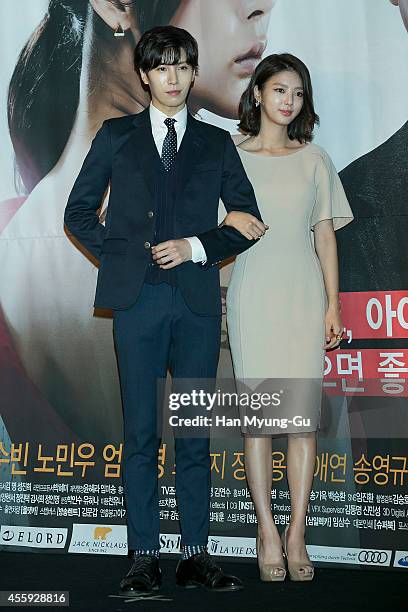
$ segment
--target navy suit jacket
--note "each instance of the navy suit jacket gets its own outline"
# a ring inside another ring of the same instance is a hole
[[[151,259],[155,222],[155,181],[159,180],[153,161],[158,154],[152,134],[149,109],[139,114],[106,120],[96,135],[69,197],[64,218],[67,229],[100,263],[94,306],[100,308],[127,309],[135,303],[144,280],[147,266]],[[248,240],[233,228],[225,226],[218,228],[218,210],[220,197],[228,211],[238,210],[250,213],[261,219],[253,190],[229,133],[217,127],[198,121],[188,114],[187,127],[179,149],[174,228],[174,239],[196,235],[201,240],[207,255],[207,265],[185,262],[177,267],[177,282],[185,300],[192,311],[204,315],[217,315],[221,313],[221,306],[218,263],[249,248],[255,241]],[[110,183],[110,193],[105,224],[100,223],[98,212]]]

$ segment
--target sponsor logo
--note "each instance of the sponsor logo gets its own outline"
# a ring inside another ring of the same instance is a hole
[[[27,526],[3,525],[0,528],[0,545],[11,546],[33,547],[38,548],[64,548],[67,538],[68,528],[37,527]]]
[[[71,539],[68,552],[77,553],[123,555],[127,555],[128,551],[127,540],[127,528],[123,525],[107,525],[85,524],[73,524]]]
[[[308,545],[307,550],[312,561],[333,563],[379,565],[390,565],[391,557],[391,551],[383,550],[368,550],[356,548],[330,547],[326,546]],[[211,555],[219,556],[249,558],[256,558],[256,544],[254,538],[229,537],[225,536],[210,536],[208,540],[208,549]],[[177,534],[161,534],[160,538],[161,552],[170,553],[178,553],[180,549],[180,536]]]
[[[93,539],[96,540],[106,540],[106,537],[108,533],[112,532],[112,529],[109,527],[96,527],[94,530]]]
[[[178,534],[160,534],[160,552],[165,553],[175,553],[179,554],[181,547],[181,536]]]
[[[307,549],[311,560],[317,562],[353,564],[364,565],[374,565],[389,566],[391,561],[391,555],[392,551],[388,550],[363,549],[357,548],[333,547],[313,545],[308,545]]]
[[[254,538],[227,537],[220,536],[218,537],[210,537],[208,540],[208,549],[210,554],[218,556],[239,557],[256,557],[256,546]],[[160,534],[160,551],[163,553],[180,553],[181,541],[181,536],[178,534]]]
[[[386,563],[388,559],[388,555],[385,551],[369,550],[361,550],[358,556],[358,560],[363,564],[379,564],[381,565]]]
[[[398,551],[398,549],[395,553],[394,563],[394,567],[407,568],[408,570],[408,551]]]
[[[209,537],[208,544],[208,549],[211,554],[219,556],[240,557],[252,558],[256,557],[256,544],[254,538],[212,536],[214,537]]]

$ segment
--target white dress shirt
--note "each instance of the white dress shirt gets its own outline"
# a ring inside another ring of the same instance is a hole
[[[155,144],[160,157],[162,152],[163,145],[168,129],[164,122],[169,117],[158,109],[151,103],[149,108],[152,133]],[[187,105],[172,117],[175,121],[174,127],[177,135],[177,149],[178,151],[186,129],[187,123]],[[195,236],[186,238],[191,245],[192,255],[192,261],[195,263],[200,262],[205,265],[207,259],[205,250],[200,240]]]

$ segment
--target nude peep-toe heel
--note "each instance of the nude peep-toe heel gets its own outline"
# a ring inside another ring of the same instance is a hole
[[[260,578],[261,581],[270,582],[277,582],[284,581],[286,576],[286,570],[285,565],[278,565],[267,563],[261,563],[259,559],[259,546],[260,540],[258,536],[257,537],[258,563]]]
[[[298,562],[290,561],[288,557],[287,550],[287,536],[289,525],[287,525],[284,531],[281,536],[282,545],[283,545],[284,554],[286,558],[288,568],[289,576],[292,581],[309,581],[313,580],[314,576],[314,567],[312,562]],[[311,568],[308,572],[306,568]]]

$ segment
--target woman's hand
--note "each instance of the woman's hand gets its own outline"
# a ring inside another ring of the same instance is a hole
[[[326,312],[325,319],[325,324],[326,344],[322,347],[326,350],[338,347],[341,341],[344,330],[339,306],[329,306]]]
[[[227,215],[220,226],[225,225],[233,227],[249,240],[258,239],[265,234],[266,230],[270,227],[260,221],[253,215],[248,213],[237,211],[231,211]]]

